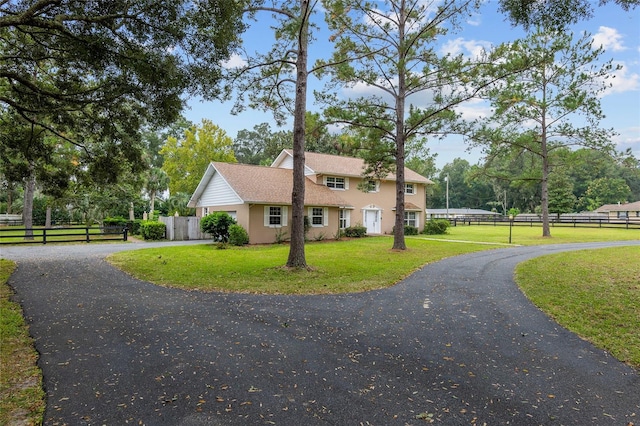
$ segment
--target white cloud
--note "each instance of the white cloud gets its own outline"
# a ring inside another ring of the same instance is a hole
[[[613,73],[614,78],[607,79],[613,85],[602,94],[603,97],[609,95],[619,93],[623,93],[640,89],[640,76],[636,73],[630,73],[629,68],[624,66],[624,63],[620,63],[623,67]]]
[[[223,62],[222,66],[227,69],[238,68],[243,67],[247,65],[247,62],[239,55],[235,53],[227,60],[228,61]]]
[[[443,54],[457,55],[461,54],[475,58],[479,57],[483,52],[491,49],[492,44],[488,41],[466,40],[463,38],[458,38],[447,41],[440,49]]]
[[[482,100],[478,99],[473,99],[455,107],[456,112],[460,113],[465,120],[472,121],[478,119],[486,118],[492,115],[492,111],[488,103]]]
[[[598,32],[593,37],[593,45],[597,48],[601,46],[607,51],[611,51],[616,52],[623,51],[627,49],[623,43],[623,38],[621,34],[616,29],[604,26],[600,26]]]

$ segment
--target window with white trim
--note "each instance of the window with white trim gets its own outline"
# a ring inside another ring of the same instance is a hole
[[[207,207],[203,207],[202,214],[203,217],[208,215],[209,213],[209,208]]]
[[[308,210],[309,222],[312,227],[319,227],[328,226],[328,208],[324,207],[310,207]]]
[[[269,227],[278,227],[287,226],[287,206],[264,206],[264,226]]]
[[[408,226],[418,227],[418,217],[417,212],[413,211],[405,211],[404,214],[405,218],[404,219],[404,223],[407,227]]]
[[[415,187],[413,183],[405,183],[405,194],[412,195],[416,194],[415,193]]]
[[[366,180],[365,187],[367,192],[379,192],[379,182],[378,182],[374,180],[368,180],[367,182]]]
[[[340,209],[339,212],[339,225],[340,229],[345,229],[349,227],[350,227],[350,210]]]
[[[328,176],[326,177],[325,178],[325,183],[327,187],[334,189],[346,189],[346,181],[344,177],[338,177]]]

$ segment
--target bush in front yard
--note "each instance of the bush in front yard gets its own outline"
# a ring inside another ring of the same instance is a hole
[[[419,231],[417,227],[412,226],[408,225],[404,225],[404,235],[418,235],[419,233]],[[392,234],[395,233],[395,225],[392,229]]]
[[[345,228],[344,233],[346,237],[358,238],[366,236],[367,228],[363,226],[352,226],[354,227],[349,227]]]
[[[146,240],[160,240],[165,238],[165,234],[166,228],[165,224],[161,222],[151,221],[143,221],[140,226],[140,230],[142,237]]]
[[[249,243],[249,237],[247,231],[240,225],[236,224],[232,224],[229,228],[229,243],[236,246],[241,246]]]
[[[201,219],[200,225],[202,232],[207,233],[213,236],[214,241],[229,242],[229,227],[237,222],[226,212],[215,212],[210,214],[209,214]]]
[[[427,221],[424,228],[423,233],[430,235],[437,235],[446,234],[447,230],[450,225],[449,221],[445,219],[432,219]]]

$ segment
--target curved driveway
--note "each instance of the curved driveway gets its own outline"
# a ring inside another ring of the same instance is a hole
[[[46,425],[94,425],[419,425],[428,422],[450,425],[617,425],[640,424],[640,374],[559,326],[529,303],[512,281],[515,264],[541,254],[614,245],[640,245],[636,242],[559,245],[497,249],[450,258],[427,266],[392,288],[358,294],[327,296],[271,296],[190,292],[160,287],[132,278],[101,260],[107,252],[151,246],[147,244],[22,247],[3,248],[1,256],[18,261],[18,268],[9,281],[23,307],[39,352],[47,398]]]

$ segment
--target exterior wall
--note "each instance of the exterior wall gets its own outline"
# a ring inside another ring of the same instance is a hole
[[[251,244],[270,244],[276,242],[278,233],[280,233],[283,240],[290,240],[291,224],[290,216],[291,210],[291,206],[286,206],[288,210],[287,224],[280,227],[270,227],[264,225],[264,211],[265,205],[259,204],[250,205],[249,214],[250,227],[246,228],[249,234]],[[335,207],[327,207],[327,226],[310,227],[306,237],[311,241],[318,239],[334,239],[339,227],[339,210]]]
[[[348,177],[348,189],[333,189],[344,199],[355,208],[350,210],[350,226],[365,225],[364,211],[369,208],[374,209],[379,209],[381,217],[380,232],[384,234],[392,234],[395,221],[396,189],[396,181],[379,181],[378,192],[364,192],[358,189],[358,184],[364,179],[357,177]],[[405,203],[411,203],[419,207],[421,211],[417,212],[419,230],[424,227],[426,203],[426,185],[414,183],[414,188],[415,194],[405,194]],[[316,175],[313,180],[318,184],[324,184],[324,175]]]
[[[208,207],[208,213],[220,211],[236,213],[236,220],[239,225],[243,226],[249,235],[250,244],[268,244],[276,242],[278,232],[282,233],[282,240],[290,240],[290,206],[280,206],[287,208],[287,224],[281,227],[270,227],[264,225],[264,211],[265,205],[259,204],[240,204],[238,205],[214,206]],[[334,239],[339,227],[339,209],[336,207],[326,207],[327,211],[327,224],[320,226],[311,226],[308,232],[307,236],[310,241],[321,239]],[[201,218],[205,208],[196,208],[196,215]],[[307,207],[305,207],[305,215],[307,212]]]
[[[311,226],[307,234],[308,241],[322,240],[329,239],[334,239],[339,229],[339,209],[334,207],[327,207],[327,221],[326,225],[320,226]]]
[[[286,240],[290,234],[290,230],[289,219],[287,223],[281,227],[264,227],[264,205],[258,204],[254,204],[249,206],[249,217],[250,227],[247,228],[251,244],[261,244],[274,243],[277,238],[276,236],[279,231],[283,236]],[[289,211],[291,209],[287,206]]]
[[[243,227],[249,232],[249,206],[245,204],[237,204],[233,205],[212,206],[206,207],[198,207],[196,210],[196,216],[200,217],[204,216],[205,209],[208,209],[208,214],[221,211],[224,212],[235,212],[235,218],[237,223]]]

